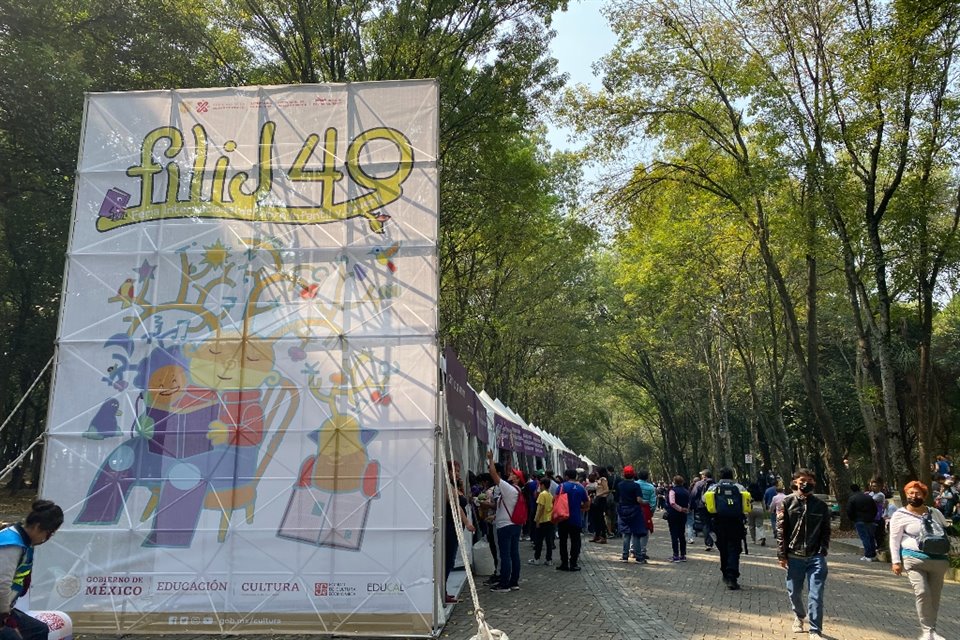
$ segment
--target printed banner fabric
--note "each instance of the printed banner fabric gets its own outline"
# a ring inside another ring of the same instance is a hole
[[[489,444],[489,436],[487,416],[487,410],[476,392],[471,390],[473,400],[472,405],[474,425],[475,432],[479,441],[485,444]]]
[[[97,94],[87,95],[60,323],[42,491],[65,508],[65,525],[37,554],[32,606],[68,612],[80,632],[429,635],[434,625],[434,426],[437,422],[437,85],[433,80]]]
[[[523,453],[522,427],[498,414],[494,415],[494,422],[498,448]]]
[[[445,397],[451,428],[466,432],[472,435],[476,435],[474,420],[472,414],[472,398],[468,397],[471,392],[468,386],[466,369],[461,364],[452,348],[446,347],[444,352],[446,364]]]

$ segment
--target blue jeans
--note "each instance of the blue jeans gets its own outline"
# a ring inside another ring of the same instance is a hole
[[[809,631],[822,633],[823,607],[823,598],[825,582],[828,574],[827,563],[825,557],[821,555],[806,557],[788,557],[786,587],[793,611],[798,618],[809,618]],[[803,604],[802,594],[805,581],[808,588],[808,602],[805,608]]]
[[[631,551],[635,552],[635,556],[638,561],[642,558],[646,556],[647,543],[650,535],[646,534],[641,535],[632,533],[629,529],[624,529],[622,534],[623,536],[623,550],[622,559],[627,560]]]
[[[855,528],[863,546],[864,550],[864,556],[870,558],[875,557],[877,552],[876,545],[876,523],[860,522],[855,522]]]
[[[521,531],[521,525],[512,524],[497,529],[497,544],[500,556],[500,577],[499,588],[506,588],[518,585],[520,570],[520,562],[519,547]]]

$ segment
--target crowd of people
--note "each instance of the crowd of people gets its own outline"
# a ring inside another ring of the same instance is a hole
[[[825,584],[827,579],[832,514],[830,506],[814,493],[818,482],[814,471],[799,468],[788,480],[765,475],[745,485],[735,481],[733,469],[721,468],[716,481],[710,469],[703,469],[690,485],[682,475],[654,485],[646,469],[598,467],[588,474],[578,469],[567,469],[561,474],[539,469],[528,473],[504,468],[488,453],[488,472],[471,479],[468,521],[477,523],[477,536],[486,536],[495,569],[488,582],[493,593],[520,589],[520,541],[531,540],[534,553],[528,564],[552,566],[558,554],[557,571],[579,571],[582,535],[595,545],[619,539],[622,545],[621,562],[648,563],[647,549],[657,511],[665,522],[672,549],[671,563],[686,563],[688,546],[702,536],[705,551],[718,553],[722,584],[729,590],[740,590],[740,557],[749,541],[758,545],[775,544],[778,562],[785,571],[785,587],[793,616],[792,632],[823,638]],[[875,476],[864,490],[854,484],[846,510],[863,546],[862,562],[879,562],[881,553],[888,553],[894,575],[907,575],[913,587],[922,640],[943,640],[936,627],[943,582],[949,563],[943,544],[951,519],[958,520],[956,495],[948,457],[939,458],[932,488],[915,480],[904,487],[905,505]],[[523,520],[516,518],[520,501],[525,503]]]

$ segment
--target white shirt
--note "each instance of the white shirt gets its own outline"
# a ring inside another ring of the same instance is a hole
[[[500,500],[496,511],[494,523],[497,529],[514,524],[511,520],[511,515],[520,495],[520,491],[510,483],[501,478],[498,487],[500,491]]]
[[[892,563],[902,563],[901,549],[907,549],[919,552],[919,538],[921,530],[922,516],[914,514],[905,508],[900,508],[892,515],[889,525],[890,529],[889,544]],[[947,523],[945,518],[938,509],[927,509],[932,516],[932,519],[937,521],[941,526],[946,527]]]

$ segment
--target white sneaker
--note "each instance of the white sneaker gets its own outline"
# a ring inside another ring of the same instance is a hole
[[[537,565],[541,564],[540,560],[534,559],[532,558],[528,560],[527,564],[532,565]]]
[[[797,617],[795,617],[791,629],[792,633],[804,633],[804,619]]]

